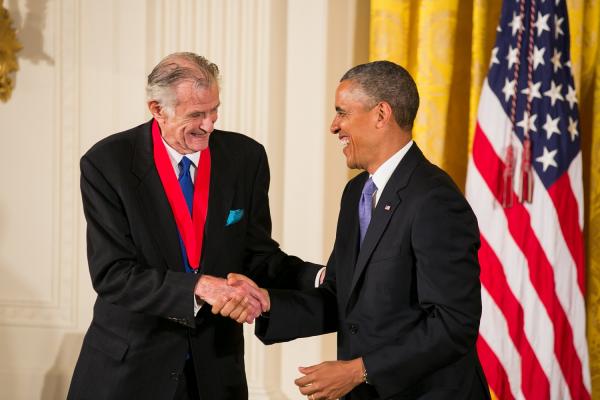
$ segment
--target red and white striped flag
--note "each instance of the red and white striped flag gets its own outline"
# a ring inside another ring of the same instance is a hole
[[[591,399],[591,387],[585,327],[585,274],[584,263],[582,162],[579,131],[579,117],[569,52],[569,35],[566,0],[505,0],[487,77],[482,88],[472,152],[469,162],[466,194],[478,218],[482,243],[480,255],[483,309],[478,344],[478,352],[490,386],[499,399]]]

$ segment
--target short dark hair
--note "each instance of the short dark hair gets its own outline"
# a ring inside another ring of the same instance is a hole
[[[380,101],[384,101],[390,104],[395,119],[399,126],[404,129],[411,130],[419,105],[419,96],[416,84],[411,76],[406,69],[390,61],[376,61],[358,65],[352,68],[344,74],[340,81],[350,80],[358,84],[362,90],[370,99],[372,103],[367,106],[372,107]]]

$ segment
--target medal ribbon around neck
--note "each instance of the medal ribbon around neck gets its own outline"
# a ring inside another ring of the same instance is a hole
[[[174,170],[163,141],[157,121],[155,119],[152,124],[152,132],[154,161],[161,181],[173,213],[178,230],[184,244],[190,267],[194,270],[198,270],[200,266],[200,258],[202,250],[204,230],[208,206],[208,198],[210,182],[211,160],[209,147],[202,151],[195,179],[192,214],[191,217]]]

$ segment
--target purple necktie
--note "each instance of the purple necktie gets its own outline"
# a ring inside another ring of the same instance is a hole
[[[373,206],[373,194],[376,192],[377,188],[373,181],[371,177],[369,177],[364,186],[362,192],[359,204],[359,213],[360,235],[360,245],[362,245],[363,240],[370,222]]]

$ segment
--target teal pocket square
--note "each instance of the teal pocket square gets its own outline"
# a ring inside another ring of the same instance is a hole
[[[230,210],[227,218],[226,225],[227,226],[234,224],[240,221],[242,218],[244,214],[244,210],[242,209],[236,209],[234,210]]]

